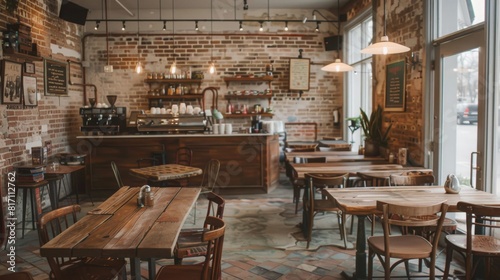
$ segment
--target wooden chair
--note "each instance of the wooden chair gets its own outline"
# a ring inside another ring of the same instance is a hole
[[[391,174],[390,177],[390,185],[397,186],[406,186],[427,185],[433,185],[435,179],[433,175],[431,174],[427,174],[423,175],[419,174],[413,175],[397,175]]]
[[[118,188],[120,188],[124,186],[120,173],[116,164],[114,161],[111,161],[111,167],[113,171],[116,182],[117,182]]]
[[[137,165],[138,169],[139,168],[151,166],[155,166],[159,164],[159,161],[155,158],[141,158],[137,160],[136,159]]]
[[[204,169],[203,174],[202,180],[200,186],[201,190],[200,194],[207,194],[213,192],[217,181],[218,180],[218,176],[220,169],[220,161],[216,159],[211,159],[206,165]],[[194,223],[196,223],[197,205],[197,203],[195,203],[194,212]]]
[[[24,271],[20,272],[17,272],[9,273],[2,275],[0,275],[0,280],[32,280],[34,279],[32,275],[28,272]]]
[[[383,236],[372,236],[367,239],[369,249],[368,252],[368,279],[372,279],[373,275],[373,259],[376,254],[384,268],[384,275],[386,280],[391,279],[391,271],[400,263],[404,262],[408,278],[409,274],[408,260],[413,259],[422,259],[429,258],[429,279],[435,279],[435,263],[440,235],[443,223],[448,206],[445,202],[427,204],[421,202],[416,204],[405,203],[399,204],[388,203],[377,201],[377,209],[383,212]],[[413,228],[435,226],[436,230],[432,235],[430,241],[424,237],[420,235],[407,234],[403,235],[391,235],[391,225],[402,227],[404,229],[409,227]],[[400,259],[391,265],[391,258],[396,259]]]
[[[290,166],[288,172],[290,172],[291,176],[289,177],[293,187],[293,200],[295,203],[295,214],[297,214],[298,210],[298,206],[300,199],[301,194],[301,190],[304,189],[305,185],[305,181],[302,179],[298,179],[298,175],[294,169]],[[293,159],[294,163],[325,163],[326,161],[326,157],[294,157]]]
[[[333,201],[321,196],[321,199],[316,199],[316,189],[331,188],[335,187],[342,188],[345,186],[348,179],[348,174],[317,173],[307,173],[305,176],[305,181],[309,190],[304,192],[303,205],[303,211],[305,211],[305,218],[303,222],[306,229],[306,233],[307,249],[309,246],[311,239],[315,214],[322,212],[336,212],[338,224],[339,226],[340,236],[344,241],[345,248],[347,248],[347,244],[345,226],[346,215],[339,210]]]
[[[466,234],[452,234],[446,236],[446,264],[444,272],[443,279],[448,279],[450,265],[454,251],[460,253],[465,259],[465,271],[467,280],[476,279],[475,271],[477,272],[479,260],[484,259],[485,273],[485,279],[497,279],[498,275],[492,275],[490,270],[493,264],[490,259],[500,257],[500,239],[494,236],[489,235],[485,233],[487,229],[492,231],[496,229],[500,228],[500,206],[494,206],[480,205],[464,202],[458,202],[457,209],[466,213]],[[473,230],[476,231],[475,235]]]
[[[114,279],[118,276],[119,279],[126,279],[126,268],[125,270],[126,261],[117,259],[107,258],[66,258],[46,257],[51,269],[50,275],[50,279],[64,280],[69,279],[85,280],[94,279]],[[80,205],[72,205],[60,208],[47,213],[41,217],[38,222],[38,229],[40,246],[44,245],[71,225],[77,221],[77,213],[81,211]]]
[[[204,256],[206,253],[206,242],[202,242],[201,239],[202,234],[207,230],[209,225],[205,219],[203,228],[190,228],[181,230],[174,252],[174,264],[182,264],[182,259],[190,257],[195,257]],[[208,205],[206,217],[214,216],[222,220],[225,206],[225,201],[222,197],[212,192],[206,194],[208,201]]]
[[[191,166],[191,163],[193,154],[191,149],[187,147],[179,147],[176,152],[176,164],[184,165],[187,166]]]
[[[187,265],[169,265],[161,267],[155,279],[157,280],[172,279],[198,279],[217,280],[221,278],[221,264],[223,245],[223,241],[225,230],[225,223],[223,220],[216,217],[208,216],[205,222],[208,230],[201,234],[200,242],[204,242],[206,244],[205,253],[205,261],[199,264]]]

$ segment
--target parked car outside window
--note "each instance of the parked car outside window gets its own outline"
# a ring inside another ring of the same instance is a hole
[[[459,124],[463,124],[467,121],[470,125],[471,124],[477,123],[478,111],[478,106],[477,104],[467,103],[458,103],[457,106],[457,123]]]

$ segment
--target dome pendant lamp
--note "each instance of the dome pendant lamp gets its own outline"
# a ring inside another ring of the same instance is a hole
[[[343,72],[352,71],[354,68],[348,64],[342,63],[340,58],[336,58],[334,62],[327,65],[321,68],[321,70],[329,72]],[[340,45],[340,9],[339,0],[337,2],[338,10],[338,16],[337,14],[338,22],[338,33],[339,33],[337,37],[337,56],[340,57],[339,51]]]
[[[371,44],[367,47],[362,50],[361,49],[361,53],[378,55],[381,54],[383,55],[400,53],[407,52],[411,49],[410,48],[393,42],[390,42],[386,33],[386,0],[384,0],[384,18],[383,16],[384,24],[384,34],[381,38],[381,41],[377,43]]]

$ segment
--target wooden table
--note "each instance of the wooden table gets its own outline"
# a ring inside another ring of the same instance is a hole
[[[391,186],[390,176],[393,175],[401,175],[404,171],[408,171],[407,168],[409,167],[404,167],[407,169],[391,170],[383,170],[369,171],[365,171],[357,172],[357,173],[360,177],[365,176],[370,177],[376,180],[377,184],[371,186]],[[411,167],[411,169],[416,171],[417,170],[421,172],[427,172],[432,175],[433,170],[419,167]]]
[[[346,272],[342,272],[343,277],[349,279],[366,279],[367,266],[365,222],[365,217],[372,214],[379,213],[376,208],[376,201],[380,200],[388,202],[407,203],[426,203],[437,202],[445,200],[449,206],[448,211],[458,211],[456,207],[459,201],[464,201],[488,205],[500,205],[500,197],[486,192],[470,188],[463,188],[459,194],[446,194],[444,190],[443,186],[406,186],[402,187],[380,187],[358,188],[336,189],[324,189],[323,194],[334,200],[339,208],[346,213],[358,216],[358,222],[356,242],[356,263],[354,275],[351,275]]]
[[[301,164],[292,163],[290,164],[293,169],[297,172],[298,178],[303,179],[305,173],[348,173],[352,176],[356,176],[357,172],[369,171],[380,170],[403,170],[407,168],[401,165],[397,164],[383,164],[365,163],[361,163],[353,165],[349,165],[332,163],[326,163],[299,163]]]
[[[194,205],[200,192],[200,188],[182,188],[178,187],[164,188],[152,188],[154,195],[154,207],[139,207],[136,202],[140,188],[136,187],[122,187],[115,193],[95,209],[91,211],[76,223],[40,248],[40,255],[46,257],[105,257],[130,258],[132,279],[140,279],[140,258],[150,259],[149,277],[154,280],[155,273],[153,258],[172,258],[175,245],[180,231],[190,211]]]
[[[285,157],[292,162],[294,157],[310,158],[313,157],[325,157],[328,162],[387,162],[383,157],[365,157],[364,155],[360,155],[356,152],[342,151],[316,151],[312,152],[285,152]]]
[[[136,168],[130,169],[130,173],[135,176],[146,179],[149,181],[159,182],[160,181],[172,180],[186,178],[194,176],[201,175],[203,171],[200,168],[175,164],[166,164],[162,165],[152,166],[141,168]]]
[[[55,208],[59,208],[58,202],[59,198],[59,190],[61,187],[61,180],[63,180],[64,176],[69,174],[71,177],[70,182],[71,188],[75,193],[76,198],[76,202],[79,203],[79,196],[78,187],[75,187],[75,181],[73,177],[74,173],[81,171],[85,171],[85,165],[59,165],[54,169],[50,163],[45,170],[45,178],[49,181],[50,185],[50,190],[54,193],[49,197],[51,197],[51,204],[54,203]],[[54,198],[54,201],[52,201],[52,198]]]

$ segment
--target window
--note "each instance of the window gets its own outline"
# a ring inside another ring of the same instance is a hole
[[[485,0],[442,0],[436,1],[437,23],[436,38],[444,36],[449,34],[469,27],[476,24],[484,22],[485,16]]]
[[[372,102],[372,63],[371,55],[362,54],[361,50],[370,44],[372,39],[373,27],[372,17],[369,9],[369,11],[363,13],[348,26],[345,28],[346,44],[346,63],[354,67],[354,71],[346,73],[347,90],[346,103],[346,118],[360,116],[360,107],[368,114],[371,114]],[[351,128],[345,132],[348,140],[353,144],[355,151],[362,142],[361,128],[353,132]]]

